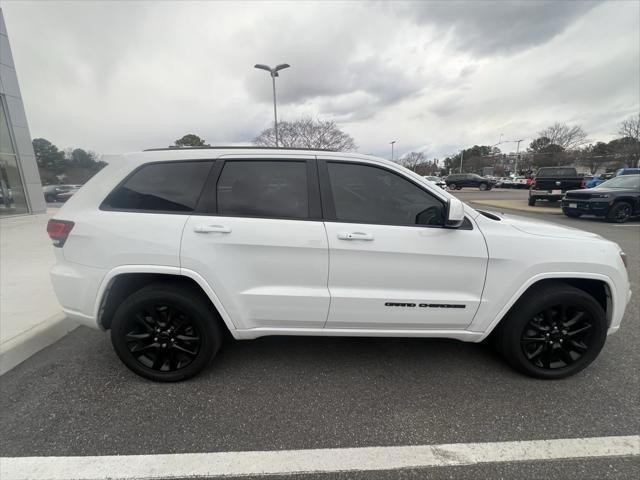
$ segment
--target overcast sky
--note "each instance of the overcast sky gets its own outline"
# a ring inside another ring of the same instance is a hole
[[[554,121],[582,124],[592,140],[608,140],[615,137],[619,122],[640,110],[640,4],[637,0],[604,2],[559,1],[543,2],[346,2],[152,2],[38,2],[3,0],[2,5],[32,136],[46,138],[61,147],[80,147],[106,154],[168,145],[185,133],[196,133],[213,144],[250,142],[261,130],[273,125],[271,83],[267,73],[253,68],[254,63],[291,63],[277,81],[280,119],[295,119],[303,115],[334,120],[356,140],[360,151],[389,157],[389,141],[396,140],[399,153],[416,150],[440,157],[472,144],[495,144],[499,138],[531,140],[538,131]],[[511,151],[515,144],[504,144],[503,151]]]

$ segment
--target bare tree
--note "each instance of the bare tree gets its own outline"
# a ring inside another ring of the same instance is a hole
[[[417,167],[425,162],[425,156],[423,152],[410,152],[399,158],[394,161],[399,164],[415,172]]]
[[[344,132],[332,121],[315,120],[309,117],[305,117],[296,121],[290,122],[284,121],[278,123],[279,146],[283,147],[319,149],[324,149],[338,151],[353,151],[358,148],[351,136]],[[253,141],[254,145],[272,147],[276,146],[274,128],[269,128],[260,133]]]
[[[633,139],[637,142],[640,142],[640,113],[636,116],[632,116],[622,122],[620,125],[618,132],[622,137],[628,137]]]
[[[549,139],[549,143],[560,146],[566,150],[574,150],[588,143],[589,142],[587,135],[582,126],[578,125],[570,126],[565,123],[557,122],[537,133],[539,137],[545,137]]]

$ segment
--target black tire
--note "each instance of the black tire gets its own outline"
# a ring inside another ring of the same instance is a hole
[[[455,183],[451,183],[450,185],[449,183],[449,188],[452,190],[456,190],[456,188],[457,188]]]
[[[479,186],[479,190],[484,191],[489,189],[488,184],[484,183],[481,183]]]
[[[530,206],[534,206],[536,205],[536,201],[535,197],[529,196],[528,201],[528,205]]]
[[[502,354],[511,366],[527,375],[542,379],[560,379],[573,375],[587,367],[597,357],[605,343],[607,332],[606,315],[602,307],[593,297],[581,290],[560,282],[555,282],[533,287],[515,305],[501,323],[497,335],[497,343]]]
[[[219,349],[223,336],[219,318],[208,300],[202,294],[180,284],[171,282],[162,282],[148,285],[130,296],[119,306],[114,315],[111,327],[111,340],[117,355],[128,368],[142,377],[159,382],[176,382],[192,377],[208,366]]]
[[[45,201],[49,203],[55,202],[56,200],[54,196],[48,194],[46,195],[45,196]]]
[[[624,223],[631,217],[632,213],[632,206],[627,202],[621,201],[614,204],[609,210],[605,219],[609,222],[616,223]]]
[[[582,214],[578,212],[574,212],[569,210],[564,209],[563,212],[567,217],[574,218],[580,218]]]

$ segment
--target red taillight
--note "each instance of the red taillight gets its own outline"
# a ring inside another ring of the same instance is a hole
[[[74,226],[74,222],[61,220],[51,219],[47,225],[47,232],[52,241],[55,247],[62,247],[64,244],[69,234]]]
[[[580,188],[584,188],[582,189],[586,188],[586,180],[583,179],[581,182]]]
[[[530,185],[531,187],[535,187],[536,185],[536,179],[532,179],[530,183]]]

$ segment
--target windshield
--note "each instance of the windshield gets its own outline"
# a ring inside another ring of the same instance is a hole
[[[615,177],[609,180],[602,183],[594,188],[610,188],[631,189],[640,190],[640,175],[626,175],[624,176]]]

